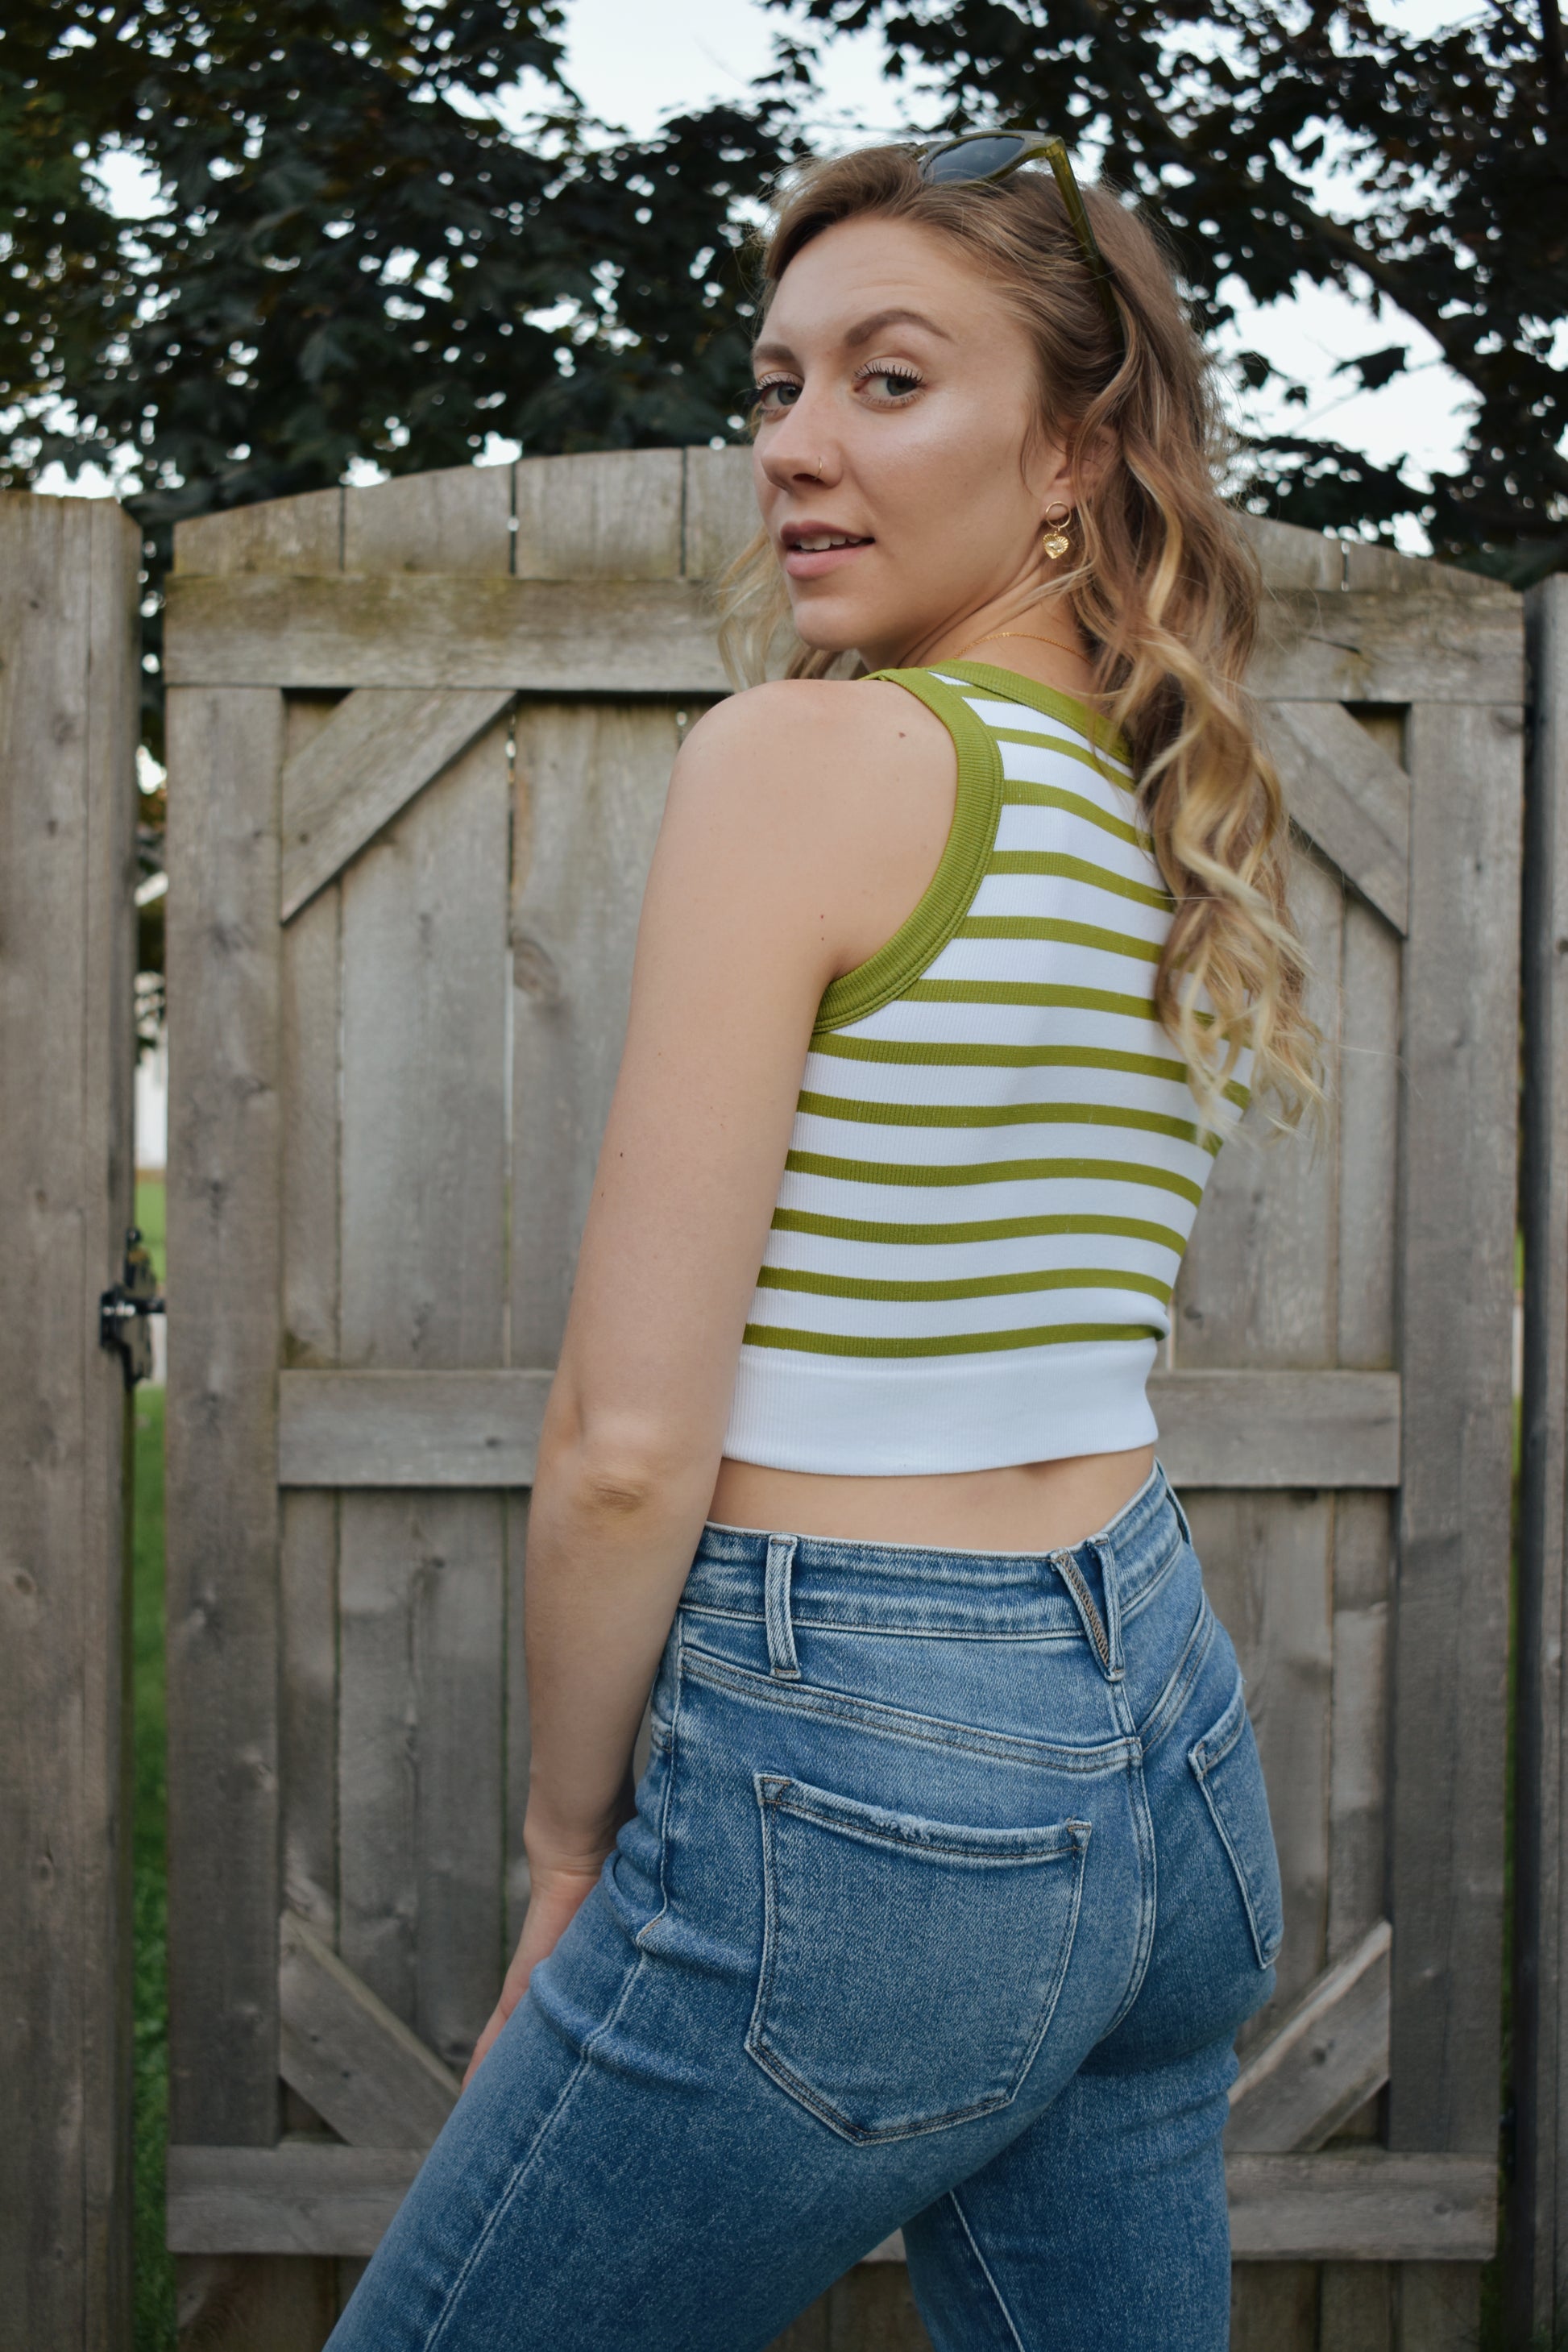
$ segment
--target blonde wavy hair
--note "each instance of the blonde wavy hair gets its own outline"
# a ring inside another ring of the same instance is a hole
[[[1068,451],[1080,551],[1053,588],[1070,606],[1090,646],[1101,709],[1128,739],[1146,827],[1177,908],[1156,980],[1156,1008],[1186,1062],[1204,1116],[1214,1127],[1245,1046],[1252,1049],[1252,1090],[1277,1126],[1289,1126],[1321,1102],[1319,1033],[1303,1008],[1308,963],[1286,902],[1289,833],[1282,790],[1244,686],[1262,589],[1255,555],[1216,485],[1225,443],[1210,362],[1183,309],[1169,263],[1150,227],[1101,185],[1084,189],[1090,221],[1112,275],[1126,341],[1121,351],[1052,179],[1034,169],[989,185],[928,185],[919,179],[915,148],[874,146],[801,167],[788,182],[762,253],[762,319],[791,259],[826,227],[864,214],[910,221],[942,232],[977,263],[1034,341],[1039,365],[1038,430]],[[762,678],[790,604],[766,530],[761,530],[718,582],[721,648],[737,685]],[[821,677],[841,656],[795,639],[785,675]]]

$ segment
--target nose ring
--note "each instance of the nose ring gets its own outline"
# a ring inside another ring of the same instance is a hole
[[[823,460],[822,456],[819,455],[817,465],[816,471],[816,478],[821,480]]]

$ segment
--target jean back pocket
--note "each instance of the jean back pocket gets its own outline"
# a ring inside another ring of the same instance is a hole
[[[1281,1885],[1260,1759],[1246,1705],[1244,1685],[1238,1674],[1235,1692],[1221,1718],[1189,1749],[1189,1761],[1236,1874],[1259,1969],[1271,1966],[1284,1936]]]
[[[973,1828],[897,1814],[774,1775],[756,1773],[765,1872],[765,1929],[758,1989],[745,2047],[782,2088],[846,2138],[859,2142],[887,2140],[956,2124],[1005,2105],[1016,2095],[1048,2026],[1067,1969],[1077,1923],[1090,1828],[1078,1821],[1016,1829]]]

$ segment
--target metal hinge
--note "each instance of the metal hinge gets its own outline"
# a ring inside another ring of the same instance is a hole
[[[101,1293],[100,1302],[100,1345],[120,1352],[126,1389],[151,1376],[153,1369],[152,1338],[145,1318],[166,1311],[164,1299],[156,1294],[156,1281],[151,1259],[137,1226],[127,1227],[121,1278]]]

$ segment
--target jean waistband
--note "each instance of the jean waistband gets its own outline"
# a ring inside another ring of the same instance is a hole
[[[1162,1465],[1157,1463],[1145,1483],[1108,1525],[1073,1548],[1035,1552],[994,1552],[864,1541],[706,1523],[681,1596],[683,1607],[760,1619],[779,1580],[782,1549],[791,1621],[851,1630],[916,1632],[974,1636],[1079,1633],[1099,1615],[1114,1625],[1128,1617],[1173,1566],[1190,1533]]]

